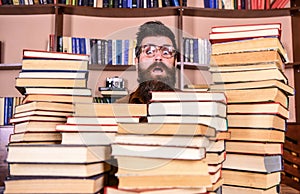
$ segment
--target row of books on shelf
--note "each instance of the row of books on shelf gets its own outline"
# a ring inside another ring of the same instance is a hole
[[[285,8],[290,7],[290,1],[286,0],[235,0],[237,1],[229,0],[220,0],[222,1],[216,0],[203,0],[198,1],[188,0],[187,3],[187,7],[211,8],[216,9],[220,9],[241,10],[265,10],[274,9]]]
[[[134,57],[135,59],[135,48],[136,44],[135,40],[123,39],[106,39],[88,38],[70,37],[65,36],[61,37],[58,37],[58,50],[56,51],[78,54],[85,54],[90,55],[89,64],[112,65],[135,65]],[[50,49],[53,42],[50,34]]]
[[[0,126],[7,125],[11,124],[10,123],[9,121],[12,117],[15,111],[15,107],[20,104],[21,104],[23,97],[0,97]]]
[[[184,37],[183,40],[183,50],[184,62],[194,63],[208,65],[210,61],[211,48],[211,44],[209,40],[210,39],[196,38],[190,38]]]

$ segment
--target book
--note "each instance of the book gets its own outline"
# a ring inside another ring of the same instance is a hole
[[[87,61],[89,60],[89,56],[84,54],[77,54],[61,52],[57,52],[49,51],[39,50],[23,49],[23,59],[28,58],[34,59],[37,58],[41,59],[45,58],[50,59],[69,59],[76,60]]]
[[[281,29],[281,23],[255,23],[251,24],[245,24],[233,25],[219,26],[215,26],[211,27],[211,32],[217,33],[226,32],[244,31],[252,30],[269,29]]]
[[[233,90],[248,89],[270,88],[277,88],[284,92],[285,94],[290,95],[294,95],[295,93],[295,92],[294,88],[278,80],[273,79],[271,80],[256,81],[250,82],[244,82],[234,83],[218,84],[214,84],[210,85],[210,90],[215,91]]]
[[[169,160],[171,159],[155,158],[136,157],[126,156],[117,156],[116,158],[118,162],[118,170],[117,174],[125,176],[126,175],[130,176],[149,175],[166,175],[170,174],[185,175],[209,175],[209,167],[207,163],[202,160],[181,160],[175,159]]]
[[[274,142],[283,143],[285,139],[285,131],[276,130],[272,128],[233,128],[229,127],[228,130],[230,133],[230,140],[243,141],[265,142]]]
[[[277,80],[281,81],[287,85],[288,81],[286,77],[283,73],[283,72],[278,69],[264,69],[262,70],[245,71],[227,72],[213,72],[212,75],[212,79],[214,83],[231,83],[238,82],[236,83],[245,82],[257,81],[270,80]]]
[[[258,188],[263,189],[267,189],[279,184],[280,182],[280,173],[282,172],[265,173],[245,172],[247,171],[230,170],[224,169],[223,168],[222,173],[224,180],[224,185],[232,185],[244,187]]]
[[[211,59],[211,63],[210,71],[212,67],[216,67],[220,68],[222,67],[226,68],[228,66],[232,66],[238,68],[243,65],[244,65],[250,68],[254,67],[258,65],[266,64],[271,63],[276,65],[273,66],[276,66],[283,71],[284,71],[284,62],[283,62],[281,57],[277,50],[264,50],[260,51],[240,52],[234,53],[230,53],[218,55],[212,55],[210,59]]]
[[[67,123],[70,124],[91,124],[102,125],[100,124],[109,125],[116,125],[119,123],[138,123],[140,118],[141,117],[90,117],[80,116],[82,117],[76,116],[70,116],[68,117],[67,118]]]
[[[8,148],[9,149],[7,158],[7,162],[12,163],[72,163],[87,163],[103,161],[111,158],[111,154],[110,156],[111,148],[108,146],[100,146],[72,145],[67,145],[51,144],[37,145],[33,145],[27,144],[29,145],[9,145]]]
[[[279,185],[277,185],[267,189],[260,189],[244,187],[240,187],[231,185],[222,185],[222,190],[224,193],[237,194],[243,193],[244,194],[277,194],[279,189]]]
[[[53,88],[35,87],[29,87],[24,89],[26,90],[24,91],[22,91],[24,95],[33,94],[42,94],[63,95],[80,96],[92,96],[91,89],[87,88]]]
[[[115,134],[118,130],[118,125],[116,124],[100,125],[102,124],[96,125],[98,124],[71,124],[68,123],[64,124],[59,124],[55,126],[55,130],[57,131],[64,132],[115,132]]]
[[[50,111],[67,112],[71,113],[74,111],[73,104],[62,103],[52,102],[42,102],[35,101],[24,104],[17,105],[15,109],[16,113],[26,112],[30,111],[41,110]]]
[[[222,43],[218,43],[212,44],[212,55],[216,55],[232,53],[247,52],[260,51],[271,50],[275,50],[279,52],[279,53],[282,57],[284,61],[285,62],[289,62],[288,56],[287,53],[279,39],[275,37],[271,37],[267,38],[259,38],[244,40],[235,41]]]
[[[143,175],[139,176],[118,176],[119,182],[119,188],[126,189],[137,189],[158,188],[195,188],[211,186],[211,183],[209,175],[149,175],[141,176]]]
[[[53,116],[64,117],[69,116],[73,113],[67,112],[51,111],[38,110],[36,111],[32,110],[34,111],[29,111],[17,113],[15,113],[13,117],[15,118],[22,117],[38,115],[41,116]]]
[[[109,171],[111,167],[108,163],[104,162],[96,162],[94,163],[71,164],[65,164],[67,163],[62,164],[56,163],[58,164],[36,163],[9,163],[10,175],[11,176],[42,176],[65,177],[89,177],[102,173]]]
[[[236,153],[228,153],[228,151],[226,155],[226,159],[223,163],[222,169],[223,168],[224,169],[239,170],[257,172],[267,173],[278,172],[283,170],[282,159],[283,161],[282,155],[256,155],[252,154]]]
[[[177,116],[179,115],[171,116],[160,116],[152,115],[154,116],[149,116],[147,117],[148,121],[148,123],[183,123],[198,124],[202,124],[207,125],[216,129],[216,131],[227,131],[227,119],[222,117],[218,117],[202,116]]]
[[[255,142],[237,141],[226,141],[226,151],[230,153],[235,153],[262,154],[268,154],[273,155],[278,154],[278,155],[283,153],[283,144],[281,143],[275,142],[277,143],[267,142]]]
[[[81,132],[61,132],[61,140],[62,138],[61,144],[64,145],[110,145],[115,139],[115,133],[101,132],[85,132],[79,131]]]
[[[270,69],[279,69],[283,72],[285,72],[284,66],[283,68],[282,65],[284,65],[278,62],[262,62],[260,63],[250,64],[246,64],[238,65],[240,64],[226,65],[215,65],[211,65],[209,69],[210,72],[218,73],[227,72],[232,72],[249,71],[254,71]]]
[[[14,133],[32,132],[55,132],[55,129],[56,125],[63,124],[66,122],[64,121],[55,122],[49,121],[26,121],[28,122],[24,122],[16,123],[14,126]]]
[[[163,188],[155,189],[123,189],[105,186],[104,189],[104,193],[107,194],[168,194],[166,193],[179,194],[183,193],[187,194],[202,193],[206,193],[206,187],[196,188],[178,188],[172,189],[174,188],[166,189],[161,189]]]
[[[269,103],[255,103],[235,104],[228,104],[227,107],[227,113],[230,114],[276,114],[282,117],[287,119],[289,116],[289,110],[281,105],[281,104],[275,102],[271,102]]]
[[[285,131],[286,129],[286,119],[280,117],[276,115],[270,114],[247,114],[243,115],[237,114],[230,114],[227,116],[228,122],[228,126],[229,128],[233,127],[248,128],[273,128],[279,130]]]
[[[19,74],[17,79],[21,78],[22,82],[24,82],[23,78],[27,78],[26,81],[29,78],[36,80],[34,79],[42,79],[43,82],[46,79],[87,79],[88,73],[87,71],[79,71],[75,72],[71,71],[57,71],[43,70],[45,71],[40,70],[36,71],[32,70],[28,71],[22,70]]]
[[[190,92],[192,91],[186,92],[180,91],[175,92],[161,91],[152,91],[151,94],[152,96],[151,101],[218,101],[226,103],[227,101],[226,96],[221,92]]]
[[[86,88],[87,86],[87,79],[67,79],[59,78],[61,79],[47,78],[16,78],[16,87],[21,93],[25,93],[27,87],[43,87],[62,88]]]
[[[76,177],[45,177],[23,178],[10,178],[5,181],[5,194],[16,193],[46,193],[50,191],[53,193],[80,193],[91,194],[99,192],[103,188],[104,184],[104,180],[105,178],[104,174],[99,174],[101,175],[97,175],[90,177],[86,178]]]
[[[223,92],[226,94],[228,100],[228,104],[233,103],[242,103],[261,102],[277,102],[279,103],[286,108],[288,107],[288,99],[285,93],[283,92],[279,89],[275,87],[272,87],[268,88],[263,88],[244,90],[227,90]]]
[[[192,115],[211,116],[215,116],[226,117],[227,105],[223,103],[219,102],[207,101],[203,102],[199,101],[195,101],[191,102],[152,102],[148,104],[148,115]]]
[[[25,96],[22,102],[25,104],[25,103],[34,102],[32,101],[49,102],[53,102],[70,103],[93,103],[93,97],[91,96],[83,96],[67,95],[63,95],[45,94],[29,94]]]
[[[139,134],[141,135],[135,134],[117,134],[114,143],[119,144],[124,144],[145,145],[153,145],[158,146],[156,145],[165,146],[181,146],[186,147],[184,146],[191,147],[207,147],[209,146],[211,142],[209,140],[206,136],[183,136],[175,135],[177,136],[167,135],[147,135]]]
[[[204,161],[209,165],[216,165],[224,162],[226,158],[226,151],[221,151],[223,152],[208,152],[207,151],[206,156],[203,160]]]
[[[112,146],[112,154],[114,157],[121,156],[136,156],[150,158],[155,158],[176,159],[195,160],[199,160],[205,158],[205,156],[206,152],[204,147],[181,147],[171,146],[149,145],[141,145],[119,144],[114,144],[114,143],[110,146]]]
[[[222,32],[214,33],[216,32],[210,32],[209,35],[209,39],[212,44],[216,43],[233,41],[249,39],[253,38],[257,38],[272,37],[280,38],[281,32],[281,30],[276,28],[272,28],[268,29],[261,29],[242,31]]]
[[[94,103],[92,104],[75,104],[74,107],[74,116],[98,116],[96,117],[105,116],[111,116],[122,117],[129,116],[127,117],[134,116],[147,116],[147,105],[145,104],[133,104],[113,103],[109,104],[105,103]]]
[[[64,116],[63,117],[51,116],[44,116],[36,115],[32,115],[30,116],[26,116],[22,117],[12,118],[10,119],[10,123],[14,124],[22,122],[35,121],[51,121],[60,122],[64,122],[68,119]]]
[[[100,94],[104,96],[123,96],[128,95],[128,91],[126,90],[105,90],[107,91],[103,90],[105,91],[100,91]]]
[[[207,125],[201,124],[175,123],[133,123],[135,124],[129,123],[120,123],[118,126],[118,134],[131,134],[158,135],[185,135],[200,136],[204,135],[209,137],[211,136],[215,136],[216,132],[215,128],[213,128]]]
[[[22,70],[41,70],[43,71],[48,70],[52,70],[52,71],[56,70],[60,71],[58,70],[81,71],[86,71],[88,68],[88,61],[84,60],[76,60],[48,59],[40,59],[30,58],[26,58],[22,60]]]
[[[10,135],[9,141],[10,143],[17,142],[41,142],[46,141],[44,142],[51,141],[60,142],[62,139],[62,135],[58,132],[26,132],[22,133],[14,133]]]

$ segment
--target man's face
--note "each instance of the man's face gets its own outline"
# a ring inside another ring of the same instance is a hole
[[[147,56],[144,52],[141,52],[139,58],[136,59],[138,64],[138,82],[140,83],[151,80],[157,80],[165,83],[173,88],[174,88],[176,80],[175,75],[175,58],[174,56],[170,57],[164,57],[162,52],[159,51],[161,50],[157,50],[152,57]],[[151,36],[143,39],[141,45],[149,45],[164,46],[168,45],[171,46],[173,45],[171,40],[167,37],[163,36]]]

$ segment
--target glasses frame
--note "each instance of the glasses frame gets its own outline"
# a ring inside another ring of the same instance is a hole
[[[160,46],[152,44],[145,44],[147,45],[142,45],[138,47],[137,51],[137,56],[139,57],[141,53],[144,53],[145,56],[149,58],[153,58],[158,51],[159,51],[162,57],[168,59],[169,59],[176,56],[177,55],[177,51],[176,50],[173,46],[169,45],[162,45]],[[145,49],[148,45],[149,46],[155,47],[155,53],[154,51],[153,56],[148,55],[145,53]],[[172,50],[172,55],[171,53],[170,57],[166,57],[162,52],[162,48],[165,48],[163,47],[167,48],[168,52],[170,50]]]

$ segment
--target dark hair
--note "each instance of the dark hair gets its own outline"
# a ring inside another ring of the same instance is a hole
[[[139,54],[141,43],[145,37],[154,36],[164,36],[170,38],[171,42],[172,41],[173,46],[177,51],[177,46],[174,33],[166,26],[161,22],[159,21],[150,21],[145,23],[139,27],[139,30],[136,35],[137,35],[136,50],[136,57],[138,57],[140,53]]]

